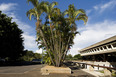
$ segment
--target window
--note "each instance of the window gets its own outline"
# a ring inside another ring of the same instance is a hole
[[[94,50],[97,51],[97,49]]]
[[[99,48],[96,49],[99,51]]]
[[[108,48],[111,49],[111,45],[108,45]]]
[[[101,48],[100,46],[100,50],[103,50],[102,46]]]
[[[116,43],[115,43],[111,45],[114,47],[116,47]]]
[[[106,46],[103,46],[104,49],[107,49]]]

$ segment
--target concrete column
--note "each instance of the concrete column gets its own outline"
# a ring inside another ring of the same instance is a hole
[[[93,52],[95,52],[95,49],[93,49]]]
[[[102,45],[103,51],[105,51],[104,47]]]
[[[106,45],[107,50],[109,50],[108,46]]]
[[[111,44],[110,44],[112,49],[114,49],[113,45]]]
[[[98,48],[96,48],[96,52],[99,52]]]

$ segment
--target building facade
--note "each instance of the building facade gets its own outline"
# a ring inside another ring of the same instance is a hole
[[[80,50],[79,51],[84,61],[85,60],[94,61],[98,61],[107,62],[105,61],[112,62],[116,62],[116,35],[112,37],[97,43],[92,45]]]

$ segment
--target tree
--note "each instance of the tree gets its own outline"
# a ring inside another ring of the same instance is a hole
[[[27,0],[28,4],[30,2],[33,4],[34,8],[33,8],[28,11],[26,12],[28,13],[26,13],[30,20],[31,20],[32,17],[35,17],[33,18],[37,20],[36,25],[36,27],[37,29],[41,21],[40,18],[41,14],[45,11],[45,6],[49,3],[47,2],[41,1],[43,2],[39,3],[38,0]]]
[[[74,56],[74,59],[78,60],[82,59],[81,55],[79,54],[78,54]]]
[[[41,59],[42,55],[41,57],[41,54],[37,53],[35,53],[32,51],[25,50],[24,53],[24,54],[21,58],[21,60],[26,61],[32,61],[32,59]]]
[[[75,21],[79,20],[83,20],[85,25],[88,19],[88,17],[86,15],[85,11],[82,9],[76,9],[74,6],[74,4],[70,4],[68,7],[68,10],[64,11],[64,15],[67,15],[69,17],[65,19],[69,22],[70,26],[72,26],[72,31],[73,31],[77,30],[77,26],[75,22]]]
[[[6,58],[6,57],[10,59],[11,60],[16,60],[23,55],[23,48],[24,50],[23,42],[22,33],[23,33],[21,29],[19,29],[17,24],[14,22],[12,22],[12,18],[9,17],[4,14],[1,13],[1,10],[0,12],[0,50],[1,48],[0,54],[0,58]]]
[[[41,59],[42,57],[42,55],[38,53],[34,53],[34,58],[37,59]]]
[[[69,55],[66,55],[66,59],[69,60],[71,60],[73,58],[71,54],[67,54]]]
[[[36,11],[41,11],[46,12],[46,19],[45,23],[41,23],[41,21],[39,21],[39,23],[37,19],[37,24],[36,23],[37,29],[36,28],[37,32],[37,42],[40,46],[38,47],[41,48],[45,49],[47,53],[49,56],[50,60],[53,65],[58,67],[61,66],[62,62],[63,62],[70,47],[74,44],[73,40],[76,35],[78,32],[76,30],[76,26],[75,21],[78,20],[84,20],[84,22],[87,22],[87,17],[85,13],[81,14],[80,15],[79,9],[79,11],[74,8],[76,7],[72,7],[72,6],[73,5],[69,5],[69,6],[74,9],[70,11],[73,11],[73,14],[72,12],[70,13],[71,12],[66,13],[66,11],[64,14],[59,10],[61,9],[55,8],[53,7],[58,4],[57,3],[57,2],[52,3],[46,2],[47,3],[42,5],[41,4],[42,8]],[[71,14],[75,15],[75,17],[75,19],[71,18],[73,17],[71,16],[67,18],[65,18],[65,14]],[[39,8],[37,7],[33,6],[35,7],[33,8]],[[38,15],[33,15],[37,18],[36,16]],[[74,13],[76,12],[79,12],[79,13]],[[76,15],[74,14],[78,14]],[[52,9],[49,9],[50,8]],[[31,14],[30,15],[31,17]]]
[[[32,3],[34,6],[34,8],[29,10],[28,12],[27,10],[27,16],[29,16],[30,21],[31,19],[31,17],[34,16],[37,21],[36,24],[36,30],[38,30],[39,29],[42,36],[44,37],[43,33],[41,27],[40,29],[40,24],[41,22],[40,17],[43,12],[45,12],[46,6],[48,3],[49,2],[44,2],[43,0],[40,4],[38,1],[39,0],[27,0],[27,1]],[[53,64],[54,64],[53,60],[52,60],[50,52],[48,50],[48,53]],[[45,40],[44,38],[43,38],[42,38],[44,42]],[[46,43],[46,41],[45,44],[47,46]],[[49,48],[47,48],[47,49],[48,49]]]

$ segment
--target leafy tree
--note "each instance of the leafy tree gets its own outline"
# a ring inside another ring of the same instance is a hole
[[[32,59],[41,59],[41,54],[35,53],[32,51],[25,50],[24,56],[20,58],[22,59],[20,60],[28,61],[32,61]]]
[[[82,59],[81,55],[79,54],[78,54],[74,56],[74,59],[78,60]]]
[[[42,55],[38,53],[34,53],[34,58],[37,59],[41,59],[42,57]]]
[[[34,5],[34,10],[35,8],[37,12],[33,14],[33,11],[30,11],[30,13],[27,12],[27,14],[29,17],[34,16],[36,19],[37,20],[36,24],[37,28],[36,26],[37,34],[37,41],[40,46],[38,47],[41,48],[42,48],[46,50],[48,55],[49,55],[49,56],[51,63],[52,64],[59,67],[60,65],[61,67],[62,62],[63,62],[70,47],[71,46],[74,44],[73,40],[76,35],[78,32],[76,31],[77,27],[75,21],[78,20],[83,20],[86,24],[87,20],[87,17],[83,9],[78,10],[73,6],[75,5],[69,5],[69,9],[67,10],[63,13],[58,8],[54,8],[55,5],[57,5],[57,2],[49,3],[50,2],[38,2],[38,0],[27,0],[30,2]],[[41,22],[40,17],[41,16],[44,11],[46,14],[46,20],[44,24]],[[65,18],[64,14],[65,16],[66,14],[70,17],[66,18]],[[41,14],[37,13],[38,11],[42,11]],[[42,3],[44,3],[41,6],[39,5]],[[35,4],[37,5],[39,6],[35,6]]]
[[[12,18],[9,17],[2,13],[1,12],[0,10],[0,50],[1,48],[0,53],[0,58],[6,58],[6,57],[10,60],[16,60],[23,55],[23,48],[24,50],[23,42],[22,33],[23,33],[21,29],[19,29],[17,24],[14,22],[12,22]]]
[[[72,60],[73,58],[74,57],[70,54],[69,54],[67,55],[66,56],[66,60]]]

